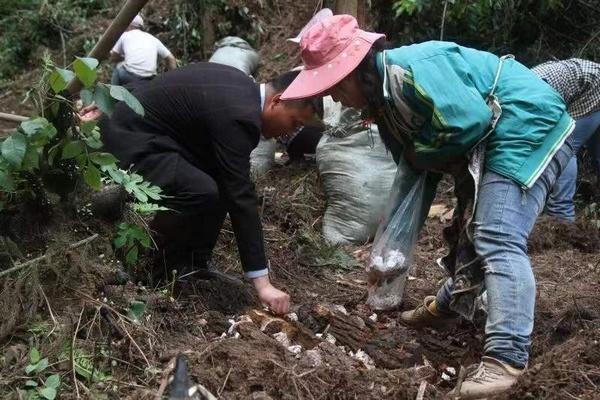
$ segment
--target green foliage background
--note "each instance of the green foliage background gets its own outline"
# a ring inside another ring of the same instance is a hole
[[[0,81],[7,81],[24,70],[38,65],[42,56],[39,49],[47,49],[53,54],[52,59],[58,66],[63,61],[71,60],[73,56],[86,54],[103,32],[103,28],[97,25],[97,16],[112,19],[124,1],[118,0],[0,0]],[[160,18],[147,19],[145,29],[158,36],[184,62],[205,60],[212,49],[212,43],[204,43],[205,34],[203,16],[208,15],[213,24],[213,35],[217,38],[229,35],[241,35],[254,44],[258,44],[256,39],[262,32],[261,21],[246,7],[227,0],[174,0],[170,3],[158,2],[147,6],[148,10],[153,6],[161,9]]]
[[[8,79],[31,63],[39,65],[39,59],[31,59],[32,54],[41,46],[54,50],[61,49],[63,42],[68,43],[77,28],[83,26],[90,17],[104,10],[108,10],[110,6],[117,3],[113,0],[0,0],[0,80]],[[74,49],[67,54],[69,61],[74,53],[80,54],[85,53],[82,49]]]
[[[559,59],[578,57],[600,61],[600,3],[596,0],[417,0],[373,0],[372,5],[374,12],[374,27],[388,35],[388,39],[401,44],[406,44],[428,40],[439,40],[445,6],[444,40],[454,41],[460,44],[500,54],[512,53],[522,62],[528,65],[532,65],[555,58]]]

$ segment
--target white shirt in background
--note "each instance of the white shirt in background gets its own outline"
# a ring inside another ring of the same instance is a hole
[[[159,39],[148,33],[138,29],[134,29],[123,33],[111,51],[119,54],[124,57],[123,66],[127,71],[139,76],[148,77],[155,75],[157,71],[158,57],[164,58],[172,54]]]

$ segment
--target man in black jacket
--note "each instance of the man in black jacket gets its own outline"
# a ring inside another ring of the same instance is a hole
[[[151,225],[163,257],[160,269],[166,272],[175,269],[180,272],[205,271],[226,214],[229,213],[246,277],[252,280],[262,302],[279,314],[289,311],[290,296],[270,285],[257,197],[250,175],[249,157],[262,135],[268,139],[296,131],[313,118],[315,107],[312,101],[283,102],[279,99],[281,94],[298,73],[290,72],[260,86],[238,70],[224,65],[208,63],[197,63],[163,74],[147,84],[136,89],[134,94],[144,107],[145,116],[141,117],[123,103],[118,104],[110,118],[104,118],[100,125],[106,149],[115,155],[124,169],[132,168],[149,181],[161,187],[167,196],[165,205],[173,211],[158,212]]]

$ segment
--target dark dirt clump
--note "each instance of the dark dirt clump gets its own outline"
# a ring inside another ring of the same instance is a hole
[[[568,249],[573,248],[588,253],[596,252],[600,250],[600,230],[585,219],[579,219],[574,223],[548,216],[541,216],[538,220],[528,240],[528,248],[531,253],[541,252],[550,249]]]

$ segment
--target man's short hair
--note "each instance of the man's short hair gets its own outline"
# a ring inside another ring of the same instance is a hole
[[[282,93],[293,82],[300,72],[301,71],[288,71],[268,81],[268,83],[273,89],[277,93]],[[308,105],[312,106],[313,110],[320,116],[322,115],[322,99],[315,97],[303,99],[286,101],[286,103],[293,104],[303,107]]]

